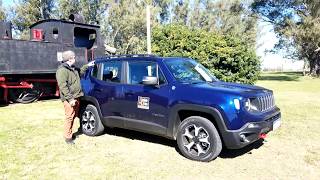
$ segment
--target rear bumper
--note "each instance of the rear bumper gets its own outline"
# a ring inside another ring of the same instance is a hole
[[[273,126],[274,122],[281,119],[281,114],[279,111],[277,114],[263,121],[259,122],[253,122],[247,123],[241,128],[237,130],[226,130],[223,134],[223,138],[225,145],[228,149],[238,149],[248,145],[260,139],[260,135],[262,134],[266,134],[271,131],[273,130]]]

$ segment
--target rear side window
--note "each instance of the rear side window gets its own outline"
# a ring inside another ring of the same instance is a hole
[[[108,82],[113,82],[120,83],[121,79],[122,69],[122,62],[118,61],[112,61],[110,62],[105,62],[103,63],[102,80]]]

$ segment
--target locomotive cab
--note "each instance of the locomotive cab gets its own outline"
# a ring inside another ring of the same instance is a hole
[[[85,59],[87,62],[93,60],[95,54],[96,55],[100,56],[104,54],[103,43],[104,45],[103,39],[101,36],[98,25],[84,24],[81,16],[77,15],[70,15],[70,20],[63,20],[49,19],[40,21],[34,24],[30,28],[30,41],[38,41],[58,43],[65,49],[72,47],[78,57],[78,48],[84,48],[85,52]],[[80,61],[84,59],[80,59]]]

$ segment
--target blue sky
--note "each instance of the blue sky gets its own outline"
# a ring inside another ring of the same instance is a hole
[[[12,1],[14,0],[2,0],[3,5],[6,7],[7,7],[14,2]]]

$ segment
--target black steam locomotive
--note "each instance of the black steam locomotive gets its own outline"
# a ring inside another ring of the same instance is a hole
[[[66,50],[71,50],[75,52],[77,59],[77,67],[92,60],[96,57],[100,57],[104,55],[104,43],[99,30],[100,26],[83,23],[83,18],[78,15],[70,15],[69,20],[46,19],[38,22],[30,26],[30,41],[12,39],[12,32],[11,23],[0,21],[0,101],[7,103],[11,101],[13,102],[28,103],[32,102],[43,96],[59,96],[59,90],[56,83],[55,74],[57,68],[60,64],[62,60],[62,52]]]

